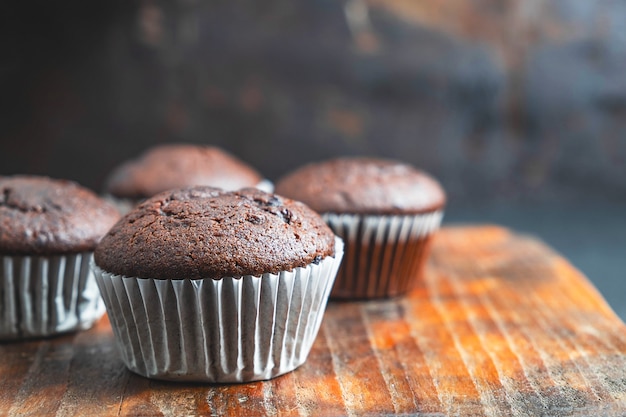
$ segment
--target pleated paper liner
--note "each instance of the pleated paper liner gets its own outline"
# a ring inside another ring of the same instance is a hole
[[[226,383],[265,380],[293,370],[305,362],[319,329],[333,283],[343,255],[343,242],[337,237],[335,257],[326,257],[318,264],[279,273],[233,278],[189,280],[164,280],[127,277],[107,273],[94,264],[96,276],[123,359],[130,370],[146,377],[159,379]]]
[[[344,239],[345,249],[344,259],[338,274],[330,298],[345,299],[371,299],[392,297],[404,294],[415,287],[427,258],[432,235],[439,228],[443,215],[442,210],[429,213],[416,215],[367,215],[326,213],[322,216],[334,233]]]
[[[105,312],[93,273],[90,268],[92,252],[53,256],[3,256],[0,271],[0,339],[5,340],[44,337],[77,330],[89,329]]]

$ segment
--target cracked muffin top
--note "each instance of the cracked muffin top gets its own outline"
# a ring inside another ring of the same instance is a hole
[[[251,188],[228,192],[206,185],[163,192],[141,203],[117,223],[102,240],[95,251],[95,262],[102,269],[113,274],[143,278],[166,279],[192,279],[234,277],[284,271],[318,262],[327,256],[334,256],[334,235],[318,214],[302,203]]]
[[[263,179],[257,171],[227,152],[215,147],[185,144],[171,144],[153,147],[135,159],[127,161],[113,170],[106,182],[105,191],[113,196],[120,198],[139,199],[147,198],[170,189],[204,185],[217,187],[228,190],[234,190],[258,185]]]
[[[382,215],[427,213],[444,207],[446,200],[445,192],[437,181],[426,173],[402,162],[384,159],[357,157],[344,157],[306,165],[285,176],[276,183],[277,193],[303,202],[320,213],[378,214]]]
[[[89,190],[70,181],[34,176],[0,176],[0,253],[7,255],[49,255],[89,251],[93,250],[100,239],[120,217],[119,212],[111,205]]]

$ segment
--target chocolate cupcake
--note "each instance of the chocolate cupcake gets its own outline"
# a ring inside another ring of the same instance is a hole
[[[32,176],[0,177],[0,254],[2,261],[0,272],[0,339],[17,339],[48,336],[88,328],[105,312],[93,274],[89,267],[94,248],[100,239],[119,218],[119,212],[111,205],[88,190],[72,182]]]
[[[390,297],[406,293],[414,287],[423,269],[432,235],[439,228],[446,199],[445,194],[439,183],[427,174],[409,165],[397,161],[369,158],[339,158],[302,167],[279,180],[276,185],[277,193],[303,202],[321,214],[335,233],[345,240],[345,257],[330,297],[348,299],[364,299]]]
[[[235,190],[247,187],[255,187],[268,191],[274,189],[270,181],[264,180],[258,172],[232,155],[216,147],[186,144],[169,144],[154,147],[149,149],[136,159],[130,160],[115,168],[109,176],[105,185],[105,194],[113,198],[116,203],[125,211],[141,201],[166,190],[201,185],[213,186],[227,190]]]
[[[123,359],[129,369],[143,376],[160,379],[214,382],[240,382],[268,379],[292,370],[304,362],[319,329],[326,304],[342,255],[342,243],[318,215],[303,204],[252,188],[229,192],[211,187],[199,186],[163,192],[141,203],[112,228],[96,249],[94,269]]]

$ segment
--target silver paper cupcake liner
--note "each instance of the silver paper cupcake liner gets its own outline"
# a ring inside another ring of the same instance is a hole
[[[51,256],[2,256],[2,265],[0,269],[0,339],[4,340],[43,337],[78,330],[89,329],[104,313],[105,309],[92,272],[90,268],[92,252]]]
[[[337,237],[335,257],[326,257],[320,263],[275,274],[264,274],[260,277],[248,276],[233,278],[189,280],[165,280],[128,277],[107,273],[94,264],[94,270],[124,362],[131,371],[150,378],[172,380],[226,383],[265,380],[293,370],[305,362],[319,329],[333,283],[343,255],[343,242]]]
[[[262,191],[269,193],[273,193],[274,189],[274,184],[270,180],[264,179],[258,184],[254,187]]]
[[[366,299],[392,297],[408,292],[413,288],[427,255],[430,236],[439,228],[443,215],[443,210],[415,215],[370,215],[325,213],[322,216],[334,233],[342,238],[345,244],[345,254],[343,263],[339,271],[331,294],[331,298],[356,299]]]

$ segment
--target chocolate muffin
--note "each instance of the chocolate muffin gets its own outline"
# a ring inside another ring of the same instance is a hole
[[[283,177],[276,184],[277,193],[303,202],[320,213],[335,233],[344,239],[346,256],[337,277],[331,296],[335,298],[360,299],[391,297],[405,293],[414,287],[423,269],[432,235],[439,228],[446,200],[445,192],[436,180],[424,172],[402,162],[382,159],[353,157],[349,158],[339,158],[307,165]]]
[[[301,203],[252,188],[228,192],[207,185],[163,192],[141,203],[117,223],[102,240],[95,252],[96,275],[123,358],[129,369],[144,376],[161,379],[219,382],[239,382],[266,379],[291,371],[304,362],[319,328],[325,307],[342,255],[342,245],[318,214]]]
[[[121,216],[113,206],[86,189],[70,181],[31,176],[0,177],[0,255],[3,261],[0,271],[0,339],[15,339],[47,336],[70,331],[89,328],[105,311],[89,265],[95,247],[101,238]]]
[[[126,162],[114,169],[107,179],[104,192],[114,198],[119,202],[125,201],[132,206],[143,200],[160,192],[175,188],[180,188],[198,185],[207,185],[229,190],[234,190],[247,187],[257,187],[271,192],[272,184],[268,181],[263,179],[257,171],[232,155],[218,148],[208,146],[184,144],[170,144],[153,147],[149,149],[137,158]]]

